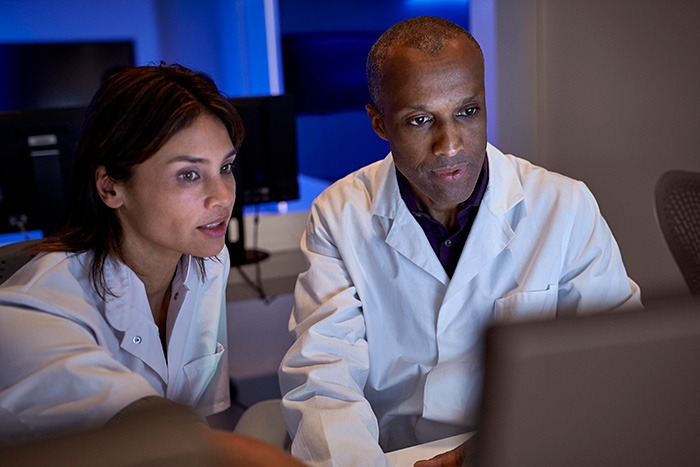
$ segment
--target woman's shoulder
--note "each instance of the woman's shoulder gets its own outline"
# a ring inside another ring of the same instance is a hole
[[[85,282],[89,279],[89,270],[85,267],[89,253],[48,252],[39,253],[0,286],[0,301],[7,301],[11,296],[16,300],[22,297],[28,298],[32,297],[50,302],[58,295],[83,295]]]

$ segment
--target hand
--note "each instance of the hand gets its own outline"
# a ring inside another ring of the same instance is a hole
[[[464,443],[449,451],[442,453],[427,460],[420,460],[415,463],[413,467],[473,467],[475,463],[477,436],[476,434],[467,439]]]

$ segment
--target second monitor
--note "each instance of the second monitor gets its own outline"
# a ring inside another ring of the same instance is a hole
[[[243,206],[263,203],[295,200],[299,198],[296,118],[294,100],[290,94],[270,96],[242,97],[229,99],[240,115],[245,129],[245,137],[237,158],[236,183],[236,202],[232,216],[237,221],[230,227],[236,231],[229,233],[228,247],[233,265],[248,264],[265,258],[266,253],[245,249],[245,233],[243,217]]]

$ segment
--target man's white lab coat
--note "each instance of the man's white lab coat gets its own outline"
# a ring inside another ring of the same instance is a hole
[[[381,465],[386,462],[379,446],[388,451],[475,429],[481,387],[483,331],[489,323],[549,317],[565,313],[582,313],[640,305],[640,289],[627,277],[619,249],[588,188],[582,183],[551,172],[487,146],[490,179],[487,189],[452,279],[448,277],[420,227],[401,200],[391,155],[336,182],[315,200],[301,246],[311,265],[298,279],[290,328],[298,338],[283,360],[279,372],[285,419],[294,437],[293,454],[310,463],[333,465]]]

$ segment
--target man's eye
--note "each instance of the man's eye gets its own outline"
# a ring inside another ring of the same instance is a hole
[[[179,175],[179,178],[185,181],[193,181],[199,178],[199,175],[194,171],[186,171],[188,172],[184,172]]]
[[[221,168],[220,172],[223,174],[228,174],[233,173],[234,167],[234,163],[228,163],[224,165]]]
[[[420,115],[409,120],[409,123],[412,125],[419,126],[423,125],[429,121],[429,117]]]
[[[460,114],[466,116],[472,116],[476,114],[478,110],[478,107],[471,107],[463,110]]]

